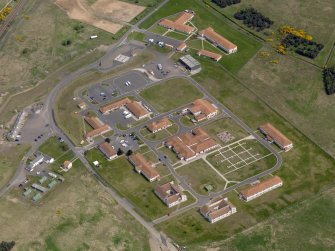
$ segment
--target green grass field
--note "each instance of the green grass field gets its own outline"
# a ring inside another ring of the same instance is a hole
[[[78,160],[66,177],[64,182],[58,185],[37,204],[33,204],[22,198],[21,193],[22,189],[16,189],[3,197],[0,206],[1,215],[0,219],[1,229],[0,231],[1,239],[9,241],[14,240],[16,243],[15,250],[88,250],[92,249],[97,250],[150,250],[148,240],[149,236],[144,228],[117,204],[112,198],[94,179],[92,175],[87,172],[85,167]]]
[[[214,138],[223,146],[227,144],[229,144],[237,140],[239,140],[243,138],[248,136],[248,133],[245,131],[230,118],[229,117],[227,118],[223,118],[216,120],[205,126],[203,128],[210,136]],[[228,132],[235,138],[231,141],[227,142],[226,143],[219,139],[217,135],[220,133],[224,132],[224,131]]]
[[[134,31],[128,36],[128,40],[135,40],[143,42],[145,38],[146,35],[143,33],[138,32]]]
[[[161,216],[163,216],[175,210],[174,208],[168,209],[153,192],[155,187],[160,184],[173,180],[172,176],[166,177],[160,181],[151,183],[148,181],[141,175],[135,172],[133,167],[124,156],[112,161],[107,161],[101,153],[97,149],[93,149],[86,154],[86,157],[91,164],[94,160],[98,160],[102,167],[98,168],[97,171],[105,180],[110,185],[135,205],[139,213],[148,219],[152,220]],[[183,204],[186,205],[193,202],[191,197],[190,200]]]
[[[204,189],[204,186],[209,184],[213,186],[213,192],[217,192],[223,190],[225,186],[226,182],[213,170],[212,171],[211,167],[204,161],[200,159],[181,167],[177,168],[177,173],[182,176],[185,176],[186,180],[197,193],[205,195],[209,193]]]
[[[157,85],[146,89],[140,93],[141,96],[160,112],[167,112],[192,102],[192,101],[203,96],[201,92],[189,82],[189,80],[182,78],[174,78],[169,80],[163,81]],[[172,90],[178,90],[177,92],[173,92],[173,100],[170,95],[166,95]]]
[[[332,119],[335,115],[335,110],[329,108],[335,106],[335,99],[331,96],[325,94],[321,70],[294,58],[282,56],[278,65],[268,64],[267,59],[258,56],[249,61],[237,76],[247,87],[251,89],[269,105],[309,137],[335,157],[335,144],[329,139],[335,137],[335,131],[334,124]],[[275,93],[276,98],[271,97]]]
[[[203,29],[211,26],[218,32],[238,46],[238,52],[224,57],[220,62],[220,63],[229,70],[236,72],[261,48],[262,44],[246,34],[231,26],[227,20],[222,15],[217,13],[205,5],[200,1],[187,1],[171,0],[160,9],[154,13],[151,17],[141,24],[141,28],[148,28],[161,18],[177,13],[186,9],[190,9],[196,12],[196,14],[192,21],[193,24],[197,26],[198,29]]]
[[[332,234],[332,230],[335,226],[335,222],[331,214],[335,209],[335,197],[334,188],[324,194],[317,197],[311,200],[296,206],[279,215],[274,215],[270,220],[265,222],[259,227],[246,233],[236,235],[233,239],[221,243],[220,250],[248,251],[253,250],[257,251],[268,250],[333,250],[335,245],[331,238]]]
[[[170,32],[165,35],[165,36],[173,38],[179,40],[184,41],[187,37],[187,35],[177,32],[172,31]]]
[[[15,173],[24,154],[29,150],[30,146],[26,145],[5,144],[1,144],[0,147],[0,188],[4,186],[10,179]]]

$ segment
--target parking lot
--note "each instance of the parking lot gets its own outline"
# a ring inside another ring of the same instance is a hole
[[[115,78],[106,80],[89,88],[87,94],[91,101],[97,104],[105,103],[116,97],[116,96],[124,94],[128,92],[138,90],[143,88],[149,83],[144,74],[136,71],[132,71]]]
[[[132,117],[126,118],[124,113],[125,109],[121,108],[106,115],[100,116],[100,117],[104,123],[106,123],[112,126],[113,127],[117,127],[126,129],[132,125],[136,120]]]

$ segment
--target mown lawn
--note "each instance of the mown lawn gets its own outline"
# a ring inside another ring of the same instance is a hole
[[[165,80],[154,86],[146,89],[140,93],[141,96],[160,112],[167,112],[192,102],[193,101],[198,98],[200,98],[204,95],[188,80],[183,78],[172,78],[174,79]],[[170,96],[173,95],[173,98]]]

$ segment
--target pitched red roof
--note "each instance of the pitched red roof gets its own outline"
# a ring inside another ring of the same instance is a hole
[[[160,25],[169,29],[173,29],[179,31],[189,34],[195,29],[195,28],[191,26],[185,24],[177,23],[168,19],[164,19],[160,21],[159,24]]]
[[[100,108],[100,112],[104,114],[105,113],[121,108],[121,107],[126,105],[128,103],[132,101],[128,98],[123,98],[121,99],[116,101],[102,106]]]
[[[157,130],[159,130],[163,128],[165,128],[172,125],[172,122],[167,118],[165,117],[157,121],[154,121],[148,124],[147,127],[151,132],[153,132]]]
[[[106,155],[107,159],[108,158],[115,156],[117,153],[115,149],[109,144],[107,142],[103,142],[103,143],[98,146],[100,147],[98,147],[101,152]]]
[[[196,53],[200,56],[202,56],[202,55],[210,58],[216,61],[219,61],[222,57],[222,55],[206,50],[202,49],[203,50],[200,50]]]
[[[237,46],[219,34],[215,32],[213,28],[211,27],[209,27],[199,32],[200,35],[203,36],[219,45],[228,50],[235,49]]]
[[[152,163],[146,160],[143,155],[139,153],[135,153],[130,156],[129,159],[134,165],[136,170],[137,170],[143,173],[143,175],[149,179],[151,179],[156,178],[160,176],[158,172],[152,167]]]
[[[141,103],[134,101],[130,101],[132,102],[126,103],[126,107],[135,117],[139,118],[148,114],[150,113],[140,104]]]
[[[266,133],[267,135],[275,141],[277,142],[284,147],[292,144],[292,141],[290,140],[276,128],[271,124],[270,123],[266,123],[266,124],[260,126],[259,129]]]
[[[267,179],[257,184],[242,190],[239,192],[244,198],[250,197],[256,194],[269,188],[278,184],[282,183],[282,181],[280,177],[278,176],[274,176],[272,177]]]

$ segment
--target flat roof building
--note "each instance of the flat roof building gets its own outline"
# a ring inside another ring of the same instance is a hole
[[[186,56],[182,56],[179,60],[186,68],[187,69],[192,73],[190,74],[195,74],[200,72],[201,70],[201,64],[195,59],[190,55],[184,55]]]
[[[117,153],[115,149],[108,143],[106,142],[104,142],[98,146],[98,149],[105,155],[107,159],[111,160],[117,157]]]
[[[212,138],[201,128],[196,128],[190,133],[186,133],[176,136],[169,138],[165,143],[165,145],[173,150],[177,155],[179,159],[187,161],[193,159],[198,155],[209,151],[218,147],[220,145]]]
[[[150,132],[155,133],[165,129],[173,125],[171,121],[167,118],[165,117],[159,120],[155,121],[154,121],[150,123],[146,126]]]
[[[201,56],[205,56],[210,58],[213,59],[213,60],[218,62],[222,57],[223,56],[217,53],[212,52],[207,50],[201,49],[203,50],[199,50],[197,53],[197,55]]]
[[[240,191],[239,194],[241,199],[245,200],[247,202],[256,198],[283,185],[283,182],[279,176],[274,176],[272,177],[267,179]]]
[[[33,185],[32,183],[32,188],[33,188],[43,193],[47,191],[47,188],[44,187],[35,183]]]
[[[271,124],[270,123],[266,123],[266,124],[260,126],[259,129],[268,139],[269,140],[275,142],[282,150],[287,151],[288,151],[293,148],[293,142],[290,140],[276,128]]]
[[[211,223],[214,223],[227,217],[237,212],[236,208],[233,204],[229,203],[227,198],[220,198],[211,202],[204,206],[200,209],[200,213]]]
[[[205,29],[200,31],[199,34],[201,36],[205,38],[211,42],[216,45],[220,48],[224,50],[229,54],[234,53],[237,51],[237,46],[222,36],[220,34],[216,33],[212,27],[209,27]]]
[[[129,161],[135,168],[136,172],[140,173],[141,174],[151,182],[152,182],[159,179],[160,177],[159,173],[155,170],[151,162],[147,161],[142,154],[136,153],[129,156]]]
[[[182,193],[179,186],[175,185],[173,181],[171,181],[155,188],[155,194],[170,208],[179,204],[187,200],[187,196],[186,195]]]

